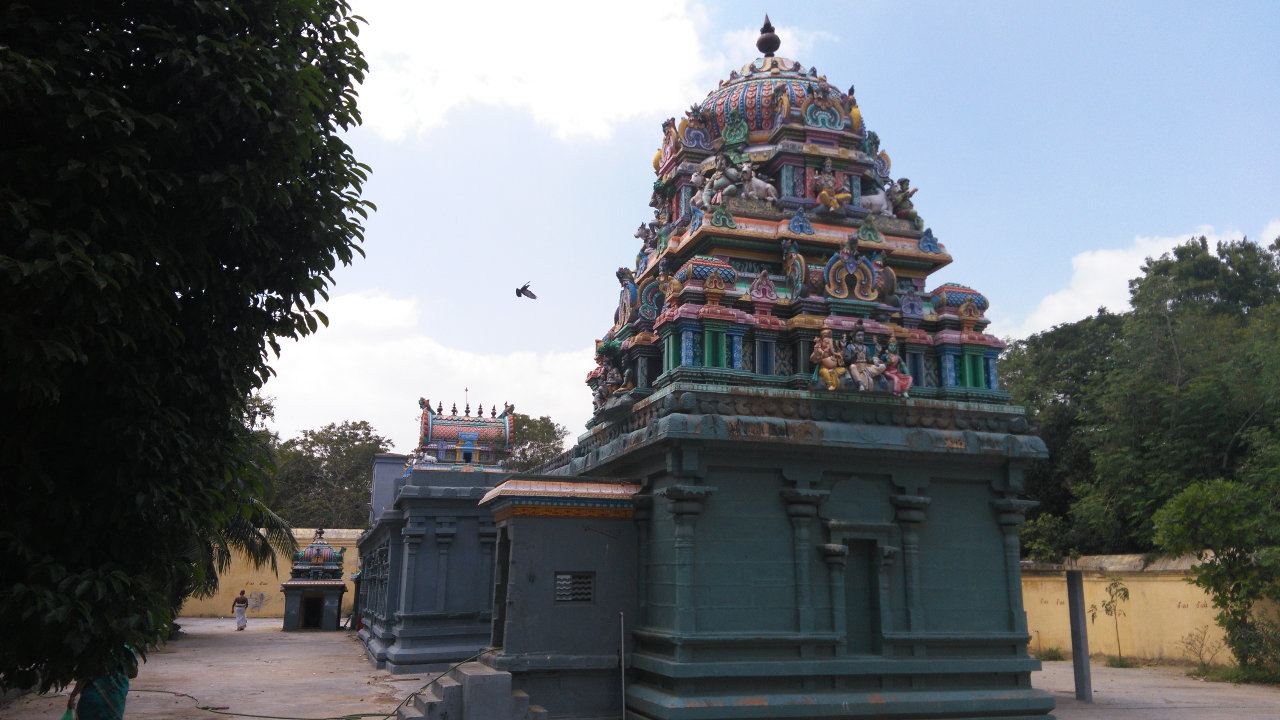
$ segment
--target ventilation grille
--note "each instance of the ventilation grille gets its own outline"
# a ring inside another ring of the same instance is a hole
[[[556,572],[555,577],[555,602],[591,603],[594,598],[594,573],[588,572]]]

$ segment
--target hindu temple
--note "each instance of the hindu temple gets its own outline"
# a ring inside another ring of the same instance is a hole
[[[509,473],[499,467],[509,454],[514,406],[479,408],[474,413],[468,401],[460,414],[455,403],[447,413],[442,402],[433,409],[429,400],[420,399],[419,445],[411,455],[381,454],[374,459],[370,527],[357,542],[361,561],[357,602],[361,627],[359,635],[373,664],[398,672],[416,672],[470,657],[488,644],[492,606],[492,582],[496,531],[491,511],[478,506],[479,499]]]
[[[290,578],[280,585],[285,599],[283,631],[310,629],[338,630],[341,622],[340,612],[346,585],[342,576],[345,548],[334,548],[324,540],[324,529],[317,528],[312,543],[295,553],[291,565]]]
[[[1000,340],[986,333],[988,299],[975,289],[935,278],[953,258],[929,224],[927,203],[891,163],[887,141],[870,129],[854,95],[813,68],[777,55],[781,42],[767,18],[757,43],[760,56],[738,69],[678,118],[662,123],[653,187],[634,258],[614,273],[621,287],[586,381],[594,395],[594,415],[569,455],[531,475],[514,475],[485,493],[479,507],[494,512],[496,553],[492,625],[486,657],[449,675],[417,705],[423,717],[457,716],[485,701],[484,717],[624,718],[628,720],[752,718],[1040,718],[1053,710],[1052,696],[1032,688],[1020,581],[1018,529],[1031,502],[1021,499],[1024,467],[1047,451],[996,383]]]

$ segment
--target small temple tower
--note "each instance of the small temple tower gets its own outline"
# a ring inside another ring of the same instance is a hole
[[[346,585],[342,577],[344,555],[346,548],[334,548],[323,539],[324,529],[316,529],[313,541],[305,548],[295,553],[291,569],[291,577],[280,586],[285,598],[285,606],[283,631],[310,629],[338,630],[341,618],[340,613],[343,595],[346,591]]]
[[[499,465],[509,457],[514,406],[473,412],[468,402],[460,415],[456,403],[447,414],[441,402],[434,408],[422,398],[419,446],[409,455],[381,454],[374,459],[370,527],[357,542],[361,560],[357,604],[361,625],[359,635],[372,662],[395,672],[415,672],[434,669],[477,653],[489,639],[492,604],[491,589],[496,531],[491,511],[478,506],[478,501],[508,473]]]

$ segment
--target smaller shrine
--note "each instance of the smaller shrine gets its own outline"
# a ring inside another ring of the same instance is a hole
[[[280,586],[285,598],[284,631],[311,629],[339,630],[343,594],[347,591],[346,584],[342,577],[344,548],[335,548],[323,540],[324,529],[316,529],[313,541],[305,548],[294,554],[290,578]]]
[[[514,406],[484,408],[453,404],[447,413],[443,403],[419,399],[421,414],[418,447],[409,455],[382,454],[375,457],[372,470],[371,526],[358,541],[361,569],[356,605],[361,627],[358,635],[374,665],[398,673],[433,670],[476,654],[489,640],[492,611],[494,548],[497,532],[491,511],[478,505],[482,497],[510,473],[501,466],[509,458]]]

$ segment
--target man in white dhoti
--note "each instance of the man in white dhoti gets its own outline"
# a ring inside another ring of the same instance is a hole
[[[244,590],[241,590],[239,595],[233,602],[233,609],[236,620],[236,630],[241,631],[245,629],[247,625],[247,611],[249,603]]]

